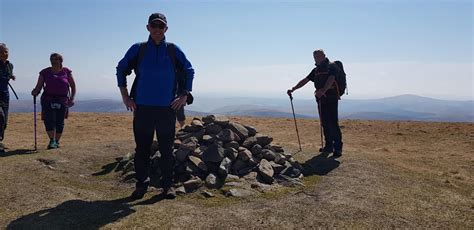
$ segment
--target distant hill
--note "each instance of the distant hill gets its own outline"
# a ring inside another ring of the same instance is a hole
[[[441,100],[413,95],[401,95],[399,96],[377,99],[360,100],[342,99],[339,103],[339,115],[341,119],[395,120],[436,121],[461,122],[474,122],[474,101],[465,101]],[[259,98],[201,98],[197,97],[194,104],[186,107],[186,113],[189,116],[203,116],[209,114],[243,116],[266,117],[280,117],[293,118],[290,101],[283,99]],[[104,99],[98,99],[96,100],[89,100],[77,101],[75,106],[70,110],[73,112],[127,112],[121,101]],[[294,100],[295,113],[298,118],[317,118],[318,114],[315,100]],[[11,99],[10,112],[33,112],[33,104],[32,100],[21,100],[19,101]],[[36,109],[40,110],[39,101]]]

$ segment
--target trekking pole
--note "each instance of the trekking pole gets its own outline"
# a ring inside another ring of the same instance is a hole
[[[36,96],[33,96],[34,106],[34,150],[37,151],[37,132],[36,115]]]
[[[302,151],[301,143],[300,140],[299,133],[297,125],[297,123],[294,110],[293,101],[292,103],[293,98],[292,95],[289,95],[292,109],[295,125],[297,137],[299,145],[299,151]]]
[[[321,103],[319,102],[317,97],[315,97],[316,99],[317,104],[318,108],[319,119],[320,127],[320,135],[321,145],[320,152],[322,152],[323,148],[323,128],[322,124],[321,107]]]
[[[8,83],[8,84],[15,96],[18,101],[19,99],[19,98],[17,94],[14,89],[10,83]]]

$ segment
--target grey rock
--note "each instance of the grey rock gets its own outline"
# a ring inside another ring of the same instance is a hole
[[[262,159],[258,168],[259,175],[260,175],[264,182],[271,184],[272,183],[274,179],[273,180],[274,171],[270,162],[264,159]]]
[[[222,161],[220,165],[218,170],[218,174],[224,177],[226,177],[230,172],[231,167],[232,165],[232,161],[227,157],[225,157]]]
[[[253,155],[256,155],[261,154],[263,149],[259,144],[256,144],[250,149]]]
[[[217,187],[218,182],[217,178],[214,174],[210,173],[206,178],[205,183],[206,181],[206,186],[209,188],[217,188],[218,186]]]
[[[208,169],[206,165],[200,158],[193,156],[189,156],[189,160],[196,166],[201,170],[205,172],[207,172]]]
[[[223,185],[225,186],[234,187],[244,187],[245,185],[244,183],[235,181],[230,181],[232,182],[227,182]]]
[[[246,138],[242,145],[244,147],[248,149],[250,149],[255,145],[257,144],[257,138],[254,136]]]
[[[210,162],[219,163],[223,160],[224,156],[224,148],[219,145],[215,143],[210,145],[209,145],[207,149],[203,152],[202,156],[202,160],[206,162]]]
[[[240,179],[241,178],[237,176],[232,174],[230,174],[226,177],[225,181],[228,182],[239,181]]]
[[[232,148],[228,147],[230,148],[225,148],[225,154],[224,152],[225,157],[227,157],[232,161],[236,160],[236,159],[238,155],[238,151],[236,149]]]
[[[203,135],[204,136],[206,131],[203,129],[200,130],[192,133],[191,132],[192,137],[194,137],[199,141],[201,141],[203,139]]]
[[[175,149],[178,149],[180,146],[182,142],[180,139],[175,139],[173,146]]]
[[[182,130],[185,132],[191,133],[194,132],[198,131],[202,129],[203,128],[199,126],[185,125]]]
[[[226,196],[239,197],[246,197],[251,196],[255,194],[253,191],[249,191],[249,190],[233,188],[234,189],[230,189],[226,194]]]
[[[270,161],[270,163],[274,171],[274,174],[280,174],[280,172],[281,172],[287,167],[284,165],[278,164],[272,161]]]
[[[221,126],[214,123],[210,123],[212,124],[207,125],[205,131],[206,129],[206,134],[213,135],[215,135],[222,131],[222,127]]]
[[[176,160],[180,162],[182,162],[186,161],[187,158],[191,151],[187,149],[180,149],[178,150],[177,150],[175,154],[176,154]]]
[[[230,148],[229,147],[236,149],[238,149],[240,147],[239,143],[235,141],[232,141],[227,143],[223,146],[226,148]]]
[[[238,152],[238,158],[236,159],[239,159],[245,162],[249,161],[250,159],[251,157],[252,159],[252,153],[248,150],[246,149],[243,151]]]
[[[246,162],[245,162],[241,160],[237,159],[234,163],[232,167],[233,172],[234,172],[236,173],[233,173],[238,175],[238,172],[242,169],[246,168],[247,166]]]
[[[209,124],[215,121],[216,117],[213,115],[207,115],[209,116],[202,117],[202,121],[206,124]]]
[[[205,126],[204,125],[198,118],[194,118],[191,123],[191,126],[201,129]]]
[[[256,166],[249,166],[247,165],[246,167],[242,168],[238,171],[238,175],[243,176],[244,176],[250,173],[255,170]]]
[[[248,135],[251,136],[255,136],[257,134],[257,130],[253,127],[252,126],[244,125],[244,126],[248,131]]]
[[[198,139],[194,137],[190,137],[182,141],[181,146],[180,144],[180,149],[185,149],[190,151],[194,151],[198,146]]]
[[[212,193],[206,190],[204,190],[200,193],[205,197],[208,198],[214,197],[216,196]]]
[[[182,195],[186,194],[186,191],[184,186],[179,186],[181,187],[176,188],[175,191],[177,195]]]
[[[216,141],[216,137],[213,135],[204,135],[202,139],[202,142],[206,144],[210,144],[215,142]]]
[[[276,159],[276,155],[273,151],[266,149],[262,150],[262,152],[263,158],[269,161],[274,161]]]
[[[222,131],[218,133],[216,137],[220,140],[226,143],[228,142],[235,141],[240,141],[240,140],[239,136],[234,133],[234,132],[229,129],[223,129]]]
[[[257,172],[253,171],[251,173],[250,171],[247,175],[243,176],[244,179],[248,181],[256,181],[258,174]]]
[[[230,122],[227,127],[230,129],[239,136],[241,140],[245,140],[249,135],[248,134],[248,130],[242,125],[238,123],[234,122]]]
[[[203,173],[201,169],[192,163],[190,163],[186,165],[186,169],[185,170],[189,175],[193,175],[197,176],[198,175],[202,175],[202,173]]]
[[[273,140],[273,138],[272,137],[260,134],[258,134],[255,136],[257,139],[257,143],[261,146],[266,146],[272,142]]]
[[[214,123],[221,126],[222,127],[224,127],[228,125],[229,123],[229,119],[228,119],[224,117],[216,117],[216,120],[215,118]]]
[[[283,147],[279,145],[269,145],[268,149],[272,150],[274,152],[279,153],[283,153],[284,151]]]
[[[184,182],[183,186],[184,185],[186,192],[190,192],[194,191],[200,187],[201,187],[203,183],[201,179],[199,178],[194,178]]]

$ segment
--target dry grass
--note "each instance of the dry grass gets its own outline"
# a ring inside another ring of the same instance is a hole
[[[307,161],[313,165],[316,174],[305,178],[305,188],[286,188],[246,198],[226,198],[219,194],[214,198],[206,199],[197,194],[189,195],[173,200],[160,200],[157,190],[149,192],[143,200],[130,202],[125,199],[133,189],[133,184],[123,184],[118,181],[116,172],[112,171],[99,176],[92,175],[102,171],[102,167],[115,162],[117,157],[121,157],[134,148],[131,126],[131,114],[108,114],[74,113],[66,122],[65,133],[60,150],[45,150],[47,140],[42,123],[38,124],[39,151],[33,153],[33,128],[32,114],[12,114],[4,143],[10,148],[8,153],[0,158],[0,226],[10,228],[79,229],[114,228],[266,228],[315,228],[322,227],[355,228],[472,228],[474,212],[473,176],[474,172],[474,123],[386,122],[378,121],[342,121],[345,149],[345,155],[337,161],[331,160],[320,161],[314,158],[320,145],[318,123],[314,120],[300,119],[298,123],[304,151],[296,154],[296,158],[301,162]],[[238,117],[230,119],[257,127],[260,132],[274,137],[275,141],[294,153],[298,148],[293,120]]]

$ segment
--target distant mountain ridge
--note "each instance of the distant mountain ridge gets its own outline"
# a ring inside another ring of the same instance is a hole
[[[339,118],[344,119],[392,120],[436,121],[459,122],[474,122],[474,100],[464,101],[442,100],[412,95],[401,95],[397,96],[378,99],[355,100],[343,98],[339,103]],[[208,114],[239,116],[272,117],[281,117],[292,118],[293,116],[289,99],[253,98],[202,98],[196,97],[194,104],[186,107],[186,113],[190,116],[202,116]],[[73,112],[127,112],[121,101],[106,99],[97,99],[95,100],[89,100],[77,101],[75,106],[70,110]],[[317,118],[318,114],[315,100],[293,100],[295,111],[297,118]],[[32,101],[24,100],[17,101],[12,99],[10,103],[10,112],[33,112],[33,105]],[[38,99],[37,111],[40,111],[40,104]]]

